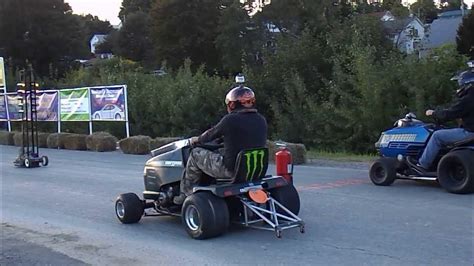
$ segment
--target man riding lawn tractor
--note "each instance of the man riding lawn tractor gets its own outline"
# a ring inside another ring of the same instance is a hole
[[[136,223],[144,216],[179,216],[189,235],[196,239],[203,239],[217,236],[224,233],[229,226],[230,222],[253,228],[274,231],[277,237],[281,237],[283,229],[298,228],[304,233],[304,222],[297,216],[300,209],[300,201],[298,193],[292,183],[292,168],[291,155],[284,147],[276,153],[277,176],[266,175],[270,155],[266,147],[267,133],[266,119],[255,110],[255,94],[251,89],[241,84],[228,92],[225,99],[228,114],[223,117],[218,124],[197,137],[176,141],[151,151],[152,158],[147,161],[144,170],[145,191],[143,193],[143,200],[133,193],[120,194],[116,201],[115,208],[118,219],[123,223]],[[152,212],[144,211],[152,208]]]

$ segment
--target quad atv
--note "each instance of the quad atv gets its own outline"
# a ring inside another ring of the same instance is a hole
[[[231,222],[254,228],[274,231],[279,239],[283,230],[297,227],[304,233],[304,222],[297,216],[300,209],[300,201],[298,193],[292,183],[281,176],[266,175],[268,164],[268,150],[264,148],[245,150],[239,153],[235,166],[236,171],[232,180],[215,178],[204,176],[201,185],[193,188],[193,194],[187,197],[182,206],[173,203],[173,198],[180,194],[179,187],[191,149],[190,139],[184,139],[163,146],[151,152],[152,158],[147,161],[144,170],[144,181],[145,189],[142,200],[134,193],[119,194],[115,204],[116,215],[123,224],[136,223],[144,216],[175,216],[180,217],[187,232],[193,239],[205,239],[223,234],[228,228]],[[197,146],[199,147],[214,150],[223,146],[211,144]]]
[[[427,171],[421,171],[415,164],[421,156],[430,138],[435,131],[441,129],[441,126],[434,124],[428,124],[416,119],[415,114],[409,113],[406,117],[397,121],[394,128],[386,131],[382,133],[380,138],[375,145],[381,157],[373,163],[370,169],[370,179],[376,185],[385,186],[389,186],[397,179],[424,180],[436,181],[445,189],[450,192],[460,194],[474,193],[474,138],[460,141],[444,148],[438,155],[433,167]]]

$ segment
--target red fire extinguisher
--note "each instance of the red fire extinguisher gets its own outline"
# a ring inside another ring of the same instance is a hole
[[[287,148],[286,146],[281,146],[278,152],[276,152],[275,156],[276,170],[276,174],[279,176],[283,176],[289,183],[293,183],[293,176],[292,178],[293,170],[292,157],[290,152]]]

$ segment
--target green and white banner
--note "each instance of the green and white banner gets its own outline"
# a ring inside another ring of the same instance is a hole
[[[66,90],[60,90],[60,113],[61,121],[90,121],[90,107],[89,92],[88,88],[80,88],[82,89]]]

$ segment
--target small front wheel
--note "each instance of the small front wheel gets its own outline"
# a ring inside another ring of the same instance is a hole
[[[392,184],[396,179],[397,175],[396,170],[396,166],[399,162],[393,158],[380,158],[374,162],[371,167],[369,175],[371,180],[375,185],[384,186],[388,186]]]
[[[125,194],[121,194],[117,199],[115,205],[115,210],[117,218],[123,223],[126,224],[136,223],[140,220],[143,215],[144,211],[144,204],[136,194],[132,193],[127,193]]]

